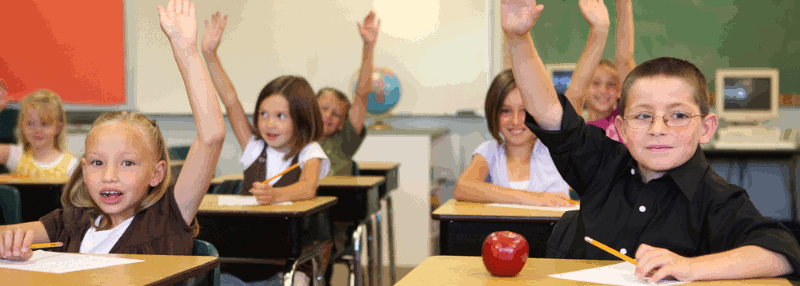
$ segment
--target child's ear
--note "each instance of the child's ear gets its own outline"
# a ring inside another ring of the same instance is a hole
[[[625,125],[624,121],[621,115],[617,115],[615,118],[615,127],[619,136],[622,141],[622,143],[629,147],[630,143],[627,141],[629,140],[627,136],[627,125]]]
[[[702,117],[702,124],[700,132],[701,132],[699,140],[699,144],[707,144],[713,137],[718,127],[718,119],[717,115],[713,113],[710,113]]]
[[[157,163],[155,171],[151,180],[149,184],[151,187],[155,187],[164,180],[165,174],[165,173],[167,166],[166,161],[162,160]]]

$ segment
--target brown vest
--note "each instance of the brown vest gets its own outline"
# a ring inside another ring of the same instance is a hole
[[[267,146],[266,143],[258,159],[249,166],[244,172],[244,180],[239,194],[244,195],[252,195],[251,191],[253,183],[266,180],[267,166]],[[284,187],[293,184],[299,180],[301,173],[300,168],[295,168],[282,176],[272,187]],[[298,163],[299,159],[299,155],[295,155],[291,163],[293,165]]]

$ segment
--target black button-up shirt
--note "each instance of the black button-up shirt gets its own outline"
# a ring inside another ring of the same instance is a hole
[[[581,197],[578,227],[567,258],[615,260],[619,259],[582,241],[586,235],[630,256],[634,256],[638,247],[642,243],[667,249],[682,256],[691,257],[720,252],[748,245],[756,245],[786,256],[796,270],[800,268],[800,249],[796,240],[786,227],[773,219],[762,216],[751,201],[743,188],[728,183],[713,171],[699,146],[692,157],[686,163],[669,171],[662,177],[643,184],[638,165],[624,145],[608,138],[601,128],[587,125],[571,106],[565,97],[560,94],[559,99],[564,110],[560,131],[548,131],[540,128],[531,116],[527,113],[525,124],[549,149],[553,160],[563,178]]]

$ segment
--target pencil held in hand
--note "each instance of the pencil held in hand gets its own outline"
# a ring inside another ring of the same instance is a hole
[[[599,242],[594,240],[587,236],[583,239],[587,242],[609,253],[634,265],[637,265],[637,262],[633,259]]]
[[[262,184],[269,184],[267,183],[281,176],[298,167],[299,166],[298,164],[294,164],[282,172],[277,175],[262,182]]]
[[[30,245],[30,249],[36,249],[47,248],[62,247],[64,244],[61,242],[54,242],[50,243],[46,243],[32,244]]]

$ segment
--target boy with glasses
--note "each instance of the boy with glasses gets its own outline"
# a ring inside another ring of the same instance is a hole
[[[689,62],[672,58],[657,58],[641,64],[628,75],[622,86],[620,105],[621,114],[614,119],[621,138],[628,148],[606,137],[603,129],[586,125],[564,96],[557,96],[534,46],[529,32],[544,7],[531,0],[503,0],[501,7],[502,26],[511,52],[514,75],[522,92],[528,114],[526,124],[548,148],[560,174],[582,198],[575,235],[565,258],[586,259],[617,259],[612,255],[582,242],[586,235],[637,259],[636,276],[654,282],[669,277],[684,281],[757,278],[795,274],[800,264],[800,247],[791,233],[779,222],[762,216],[750,200],[745,190],[728,183],[714,172],[707,162],[700,147],[712,138],[718,126],[718,116],[709,112],[708,89],[705,78],[699,70]]]

